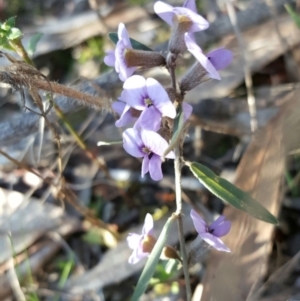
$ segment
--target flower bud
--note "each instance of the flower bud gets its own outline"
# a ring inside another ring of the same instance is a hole
[[[176,259],[180,261],[181,263],[182,261],[182,260],[180,256],[179,256],[177,251],[174,248],[170,246],[165,246],[163,249],[162,253],[161,254],[160,259],[164,260],[171,259]]]
[[[184,15],[175,15],[173,21],[173,25],[172,32],[169,43],[169,51],[172,53],[178,54],[183,52],[187,49],[184,38],[184,34],[189,31],[189,30],[193,24],[193,23],[190,18]]]
[[[152,51],[147,51],[128,48],[128,49],[125,50],[125,54],[124,55],[127,66],[128,67],[137,67],[150,68],[160,66],[164,66],[166,63],[165,59],[160,53]]]
[[[144,253],[151,253],[152,250],[156,242],[156,239],[151,235],[148,234],[144,236],[142,243],[142,249]]]
[[[203,82],[207,81],[209,78],[206,71],[201,65],[200,63],[196,62],[183,77],[183,78],[180,83],[180,88],[181,92],[185,92],[191,90]]]

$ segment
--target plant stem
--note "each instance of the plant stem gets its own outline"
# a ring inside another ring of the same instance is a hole
[[[180,149],[180,145],[178,144],[175,148],[175,158],[174,162],[175,176],[175,186],[176,200],[176,204],[177,208],[175,214],[177,217],[180,246],[182,258],[182,262],[185,281],[186,291],[187,297],[187,301],[190,301],[192,296],[191,289],[189,274],[188,265],[187,254],[185,244],[183,228],[182,217],[182,201],[181,178],[181,170],[182,166]]]
[[[21,39],[10,40],[9,42],[11,46],[24,61],[28,64],[34,66],[34,64],[30,57],[29,58],[28,54],[23,45]]]
[[[174,149],[175,157],[174,163],[175,177],[175,183],[176,205],[176,210],[175,215],[177,216],[179,237],[182,260],[183,270],[185,282],[187,298],[187,301],[190,301],[192,296],[190,281],[188,266],[188,259],[186,249],[183,229],[182,216],[182,200],[181,177],[182,162],[181,149],[181,139],[179,139]],[[176,76],[175,72],[176,62],[176,55],[169,53],[169,56],[167,60],[171,79],[172,86],[176,94]]]

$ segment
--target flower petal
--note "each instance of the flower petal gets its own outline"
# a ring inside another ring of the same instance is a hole
[[[168,147],[169,146],[166,140],[163,138],[157,133],[153,131],[143,130],[142,128],[141,133],[141,137],[144,144],[152,152],[157,155],[162,156],[164,152]]]
[[[196,5],[195,0],[186,0],[183,5],[183,7],[187,8],[191,10],[196,13],[198,13]]]
[[[184,121],[189,120],[187,119],[191,116],[193,108],[191,105],[185,102],[182,103],[182,108],[184,115]]]
[[[114,103],[113,101],[112,108],[118,115],[122,115],[126,105],[126,103],[119,101],[115,101]]]
[[[207,225],[200,215],[194,210],[192,209],[190,213],[190,215],[193,221],[194,225],[195,228],[198,233],[202,235],[202,234],[207,232]]]
[[[153,235],[153,226],[154,228],[153,218],[151,214],[147,213],[145,219],[143,228],[142,233],[143,235],[147,234],[145,235]]]
[[[153,154],[150,160],[149,165],[149,172],[151,177],[154,181],[158,181],[162,179],[163,177],[161,166],[162,162],[160,156]]]
[[[133,250],[133,252],[129,258],[128,261],[131,264],[135,264],[141,260],[142,259],[148,256],[148,253],[146,253],[142,252],[141,248],[137,248]]]
[[[209,233],[203,233],[199,235],[203,240],[214,248],[219,251],[231,252],[229,248],[222,242],[222,240]]]
[[[107,66],[114,67],[115,65],[116,58],[115,57],[115,51],[113,50],[110,50],[106,51],[106,56],[104,58],[104,62]]]
[[[130,41],[129,35],[125,26],[123,23],[120,23],[118,27],[118,36],[119,40],[122,40],[125,47],[128,48],[132,48],[132,45]]]
[[[231,62],[233,58],[233,56],[232,52],[226,49],[222,48],[211,51],[207,55],[207,56],[211,63],[212,63],[216,70],[221,70],[227,67]]]
[[[130,108],[127,104],[123,112],[123,113],[120,117],[115,123],[116,127],[123,127],[136,120],[136,118],[131,115]]]
[[[148,95],[152,102],[155,107],[160,111],[163,116],[166,116],[171,118],[175,118],[176,114],[176,112],[175,108],[170,99],[166,91],[160,83],[156,80],[152,78],[148,78],[146,81],[146,84]]]
[[[136,69],[136,67],[127,67],[126,60],[125,62],[124,52],[125,54],[127,48],[132,48],[128,33],[123,23],[120,23],[119,26],[118,31],[118,35],[119,39],[116,45],[115,54],[116,61],[115,62],[115,69],[119,74],[119,76],[120,80],[124,81],[132,75]]]
[[[190,34],[186,33],[184,39],[185,37],[185,41],[188,51],[192,53],[193,55],[208,73],[210,77],[216,79],[220,80],[221,78],[219,74],[216,69],[210,61],[203,53],[201,49],[189,35]]]
[[[170,25],[174,24],[173,23],[173,18],[174,14],[173,11],[173,7],[161,1],[157,1],[154,5],[154,10],[157,15],[167,23]]]
[[[210,26],[209,25],[208,21],[201,16],[196,12],[188,8],[184,7],[175,7],[173,10],[173,12],[177,15],[183,15],[187,17],[192,21],[192,25],[188,31],[190,33],[192,33],[204,30],[208,28]]]
[[[145,109],[140,116],[135,124],[135,126],[139,126],[144,129],[147,130],[153,131],[157,131],[160,129],[162,116],[160,112],[153,106],[150,107]]]
[[[224,220],[226,219],[225,216],[221,216],[215,220],[209,227],[208,229],[214,236],[221,237],[226,235],[230,230],[231,226],[231,223],[232,222]]]
[[[132,107],[138,110],[143,110],[147,107],[145,103],[145,98],[147,98],[148,97],[146,87],[146,79],[143,77],[138,75],[134,75],[127,79],[124,83],[123,87],[124,89],[121,95],[120,99],[125,102]]]
[[[143,143],[140,138],[137,131],[135,129],[131,128],[124,131],[123,136],[123,146],[126,152],[135,157],[141,158],[139,157],[144,157],[144,152],[142,152],[141,148],[143,147]]]
[[[170,159],[175,159],[175,155],[174,151],[171,151],[164,157]]]
[[[133,249],[137,248],[140,244],[142,239],[142,235],[141,235],[134,233],[129,233],[127,237],[127,241],[129,248]]]
[[[141,177],[143,178],[145,174],[149,171],[149,159],[148,155],[145,155],[143,160],[142,162]]]

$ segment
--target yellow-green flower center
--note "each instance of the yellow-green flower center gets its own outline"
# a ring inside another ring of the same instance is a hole
[[[149,106],[153,105],[152,100],[149,98],[145,98],[144,100],[145,104],[149,107]]]
[[[143,147],[142,150],[144,153],[149,154],[151,153],[151,150],[149,148],[145,147]]]

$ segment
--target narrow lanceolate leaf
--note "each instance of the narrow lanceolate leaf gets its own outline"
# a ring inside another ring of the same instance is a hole
[[[183,128],[184,124],[184,115],[181,104],[179,104],[177,108],[177,112],[176,116],[174,120],[173,132],[169,147],[166,149],[163,155],[164,158],[175,146],[179,142]]]
[[[273,224],[277,224],[278,222],[276,218],[266,209],[259,203],[248,194],[238,188],[226,180],[218,176],[212,171],[208,168],[198,163],[192,162],[194,163],[187,163],[190,169],[197,179],[209,190],[223,201],[230,204],[238,209],[243,211],[260,220]]]
[[[37,33],[33,35],[30,40],[29,43],[27,51],[30,56],[32,56],[36,50],[36,47],[41,38],[43,34],[41,33]]]
[[[130,39],[131,44],[133,48],[133,49],[140,50],[149,51],[153,51],[152,49],[145,45],[131,38]],[[108,35],[111,41],[116,45],[119,39],[117,33],[109,33]]]
[[[300,15],[298,14],[297,13],[295,10],[293,10],[291,6],[287,4],[284,5],[286,9],[290,16],[297,26],[299,29],[300,27]]]
[[[170,217],[167,221],[163,228],[161,233],[150,255],[141,275],[138,282],[133,294],[131,301],[138,301],[145,291],[147,287],[149,282],[153,275],[157,264],[159,260],[162,250],[165,245],[166,239],[171,225],[174,220],[174,217]]]

